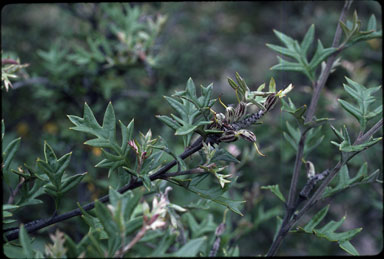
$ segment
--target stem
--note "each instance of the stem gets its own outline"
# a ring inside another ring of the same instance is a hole
[[[293,213],[296,208],[296,192],[299,175],[302,163],[301,159],[303,154],[307,130],[304,130],[301,134],[300,142],[299,142],[297,154],[296,155],[294,168],[288,198],[286,212],[281,226],[277,236],[273,242],[266,256],[271,256],[275,255],[282,241],[288,232],[291,226],[289,222]],[[306,114],[305,123],[312,121],[317,105],[320,96],[320,92],[324,86],[328,78],[331,71],[332,66],[339,51],[337,51],[330,56],[327,61],[325,69],[324,69],[314,87],[314,91],[311,100],[311,102]],[[342,30],[339,23],[338,23],[334,38],[333,40],[332,47],[336,48],[339,44],[342,34]],[[350,6],[353,1],[346,1],[341,12],[339,20],[344,22],[346,13]]]
[[[31,233],[36,231],[47,226],[57,223],[82,214],[80,209],[78,208],[73,210],[66,213],[45,219],[36,220],[25,224],[25,228],[28,233]],[[178,157],[185,159],[201,149],[203,146],[202,142],[204,138],[200,137]],[[167,164],[158,171],[150,176],[150,180],[152,181],[157,179],[161,179],[163,174],[164,174],[174,166],[178,163],[174,160]],[[121,193],[134,189],[143,185],[143,183],[140,179],[136,181],[133,181],[118,190]],[[17,239],[19,235],[19,229],[9,231],[6,235],[7,241],[11,241]],[[96,203],[92,202],[87,204],[82,208],[86,211],[93,209]],[[99,199],[100,202],[104,203],[109,202],[109,194]],[[206,141],[213,141],[210,137]]]

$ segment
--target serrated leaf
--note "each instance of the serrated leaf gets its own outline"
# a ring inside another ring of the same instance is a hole
[[[61,192],[63,193],[67,192],[73,188],[80,183],[83,178],[84,178],[87,173],[86,171],[85,173],[81,174],[74,175],[67,178],[63,180]]]
[[[326,60],[327,57],[334,53],[337,49],[335,48],[329,47],[331,48],[324,48],[320,40],[318,40],[318,43],[316,51],[311,60],[309,64],[309,66],[311,70],[315,70],[320,63],[321,65],[321,62]]]
[[[361,127],[361,131],[365,132],[366,126],[368,121],[378,115],[382,110],[382,106],[377,107],[374,111],[370,111],[369,107],[375,100],[373,94],[380,90],[381,86],[371,88],[367,88],[360,84],[346,77],[346,80],[348,84],[344,84],[344,88],[348,94],[349,94],[358,102],[358,106],[353,105],[346,101],[340,99],[338,100],[341,105],[344,109],[355,117],[359,122]]]
[[[157,115],[156,117],[166,124],[166,125],[175,130],[177,130],[180,126],[181,125],[176,122],[176,121],[169,117],[164,115]]]
[[[356,152],[361,151],[375,144],[381,140],[382,140],[382,137],[378,138],[374,138],[371,140],[365,143],[357,145],[352,145],[348,144],[342,145],[340,147],[340,151],[347,152]]]
[[[279,189],[279,185],[270,185],[266,186],[261,186],[261,189],[264,189],[269,190],[278,197],[281,201],[285,202],[286,201],[284,196]]]
[[[46,141],[44,147],[44,155],[46,160],[45,161],[41,160],[37,160],[37,165],[40,170],[47,175],[51,182],[55,188],[53,189],[58,192],[60,191],[62,182],[62,178],[65,170],[68,167],[72,153],[68,153],[64,155],[59,159],[57,159],[56,155],[53,150]]]
[[[308,233],[312,233],[314,229],[323,219],[326,215],[328,211],[329,207],[329,205],[328,205],[325,207],[313,216],[311,220],[304,226],[303,230]]]
[[[76,127],[71,127],[70,129],[90,134],[96,136],[99,141],[93,140],[88,141],[84,143],[90,144],[94,144],[98,147],[112,148],[117,153],[122,153],[119,146],[117,146],[116,135],[116,120],[112,104],[110,101],[104,114],[103,126],[99,125],[90,107],[85,102],[84,109],[84,113],[83,118],[76,116],[72,115],[68,115],[68,117],[72,123],[76,125]]]
[[[290,37],[276,30],[273,30],[274,33],[281,41],[282,42],[289,48],[293,46],[294,40]]]
[[[353,115],[359,122],[362,117],[361,111],[357,108],[351,104],[343,100],[339,99],[338,100],[338,101],[344,109],[352,115]]]
[[[166,96],[164,96],[164,97],[169,104],[183,117],[181,118],[187,117],[187,115],[184,109],[185,109],[182,104],[182,103],[179,102],[173,98]]]

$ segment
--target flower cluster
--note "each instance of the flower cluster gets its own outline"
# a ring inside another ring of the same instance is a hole
[[[266,113],[274,107],[278,99],[283,97],[294,88],[291,83],[287,88],[276,93],[276,86],[275,81],[272,77],[269,84],[269,91],[265,92],[261,91],[265,88],[265,83],[258,87],[257,91],[251,91],[237,72],[236,74],[237,83],[232,80],[233,79],[228,78],[229,85],[235,90],[236,96],[239,104],[234,108],[233,106],[227,106],[219,100],[226,110],[225,115],[222,113],[217,113],[211,109],[211,110],[214,115],[213,122],[209,127],[222,131],[221,135],[218,140],[222,142],[231,142],[235,141],[240,137],[248,141],[253,142],[256,149],[260,155],[264,156],[259,150],[256,144],[256,136],[251,130],[244,129],[255,123]],[[247,107],[253,104],[259,107],[259,111],[243,119],[242,118],[246,115]]]

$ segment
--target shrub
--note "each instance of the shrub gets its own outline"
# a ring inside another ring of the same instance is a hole
[[[382,118],[378,122],[376,117],[382,113],[382,106],[375,103],[381,86],[367,86],[355,79],[347,77],[336,84],[343,84],[346,95],[337,102],[356,124],[340,125],[321,110],[321,117],[315,116],[320,100],[321,93],[331,74],[339,68],[341,54],[357,43],[382,37],[374,15],[369,18],[367,25],[363,25],[355,11],[351,21],[345,19],[351,3],[347,1],[342,10],[332,46],[325,48],[320,40],[314,43],[315,26],[311,25],[300,43],[286,34],[275,30],[275,34],[284,46],[266,44],[270,49],[282,55],[271,69],[302,73],[312,85],[312,92],[308,107],[292,100],[299,90],[290,83],[279,90],[273,76],[269,81],[253,90],[237,72],[233,78],[228,78],[228,86],[232,90],[230,105],[215,95],[213,84],[197,87],[191,77],[187,80],[185,90],[163,97],[175,113],[159,108],[161,101],[152,101],[152,105],[160,115],[154,116],[171,130],[162,130],[163,136],[155,136],[150,128],[143,133],[136,130],[138,121],[145,126],[145,108],[138,103],[132,103],[133,110],[138,114],[133,120],[133,112],[124,113],[129,119],[118,120],[120,112],[127,108],[118,97],[127,76],[133,75],[144,89],[152,89],[161,80],[156,73],[161,60],[156,58],[155,43],[165,19],[161,14],[142,22],[143,11],[135,5],[123,4],[62,5],[65,10],[85,21],[82,35],[67,37],[72,44],[56,43],[47,51],[38,51],[46,77],[32,78],[40,85],[33,98],[43,99],[48,96],[53,103],[38,108],[36,117],[44,123],[46,132],[53,133],[70,123],[71,130],[82,134],[68,134],[63,130],[53,138],[44,141],[43,158],[14,167],[20,147],[21,138],[5,141],[5,122],[2,122],[3,157],[2,165],[6,200],[3,209],[4,253],[10,257],[45,257],[212,256],[237,256],[241,254],[241,239],[271,218],[277,218],[276,230],[267,255],[275,255],[284,239],[300,233],[309,234],[338,244],[345,252],[355,255],[359,253],[350,240],[362,231],[361,227],[350,229],[343,226],[346,216],[337,221],[327,215],[330,209],[329,200],[353,187],[379,181],[379,169],[368,174],[368,163],[359,161],[352,163],[363,152],[381,141],[381,137],[372,137],[382,128]],[[269,159],[260,143],[271,138],[275,132],[283,134],[285,149],[281,160],[293,172],[287,196],[280,189],[285,183],[272,176],[273,183],[257,186],[257,190],[269,190],[282,202],[271,207],[266,202],[256,206],[255,193],[239,191],[249,176],[240,172],[258,153],[261,165]],[[84,223],[76,223],[81,229],[73,233],[56,229],[42,250],[31,238],[33,232],[80,215]],[[5,91],[11,91],[11,78],[34,67],[33,62],[28,68],[12,55],[2,60],[2,80]],[[43,204],[52,213],[49,217],[20,224],[14,215],[39,204]],[[277,112],[273,109],[281,100],[282,110],[290,116],[283,117],[283,129],[269,129],[268,116]],[[98,194],[95,201],[84,205],[74,199],[73,193],[76,188]],[[325,162],[319,155],[321,147],[334,145],[337,156]],[[90,150],[74,144],[74,151],[69,151],[67,142],[82,141]],[[249,129],[256,124],[265,134],[260,136]],[[314,213],[303,224],[297,224],[314,207]],[[85,172],[84,166],[97,159],[95,168]],[[51,119],[69,112],[68,120],[59,119],[46,123]],[[12,84],[17,87],[30,83],[27,79]],[[241,145],[241,157],[236,153],[239,148],[231,142]],[[70,87],[81,82],[84,88]],[[329,131],[333,131],[334,137],[324,136]],[[72,108],[67,106],[63,99],[73,104]],[[54,201],[52,209],[47,196]],[[246,147],[248,142],[254,143],[252,148]],[[306,176],[300,169],[305,166]],[[98,100],[113,100],[106,103]]]

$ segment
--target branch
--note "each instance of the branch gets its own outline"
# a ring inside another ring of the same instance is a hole
[[[269,256],[274,255],[283,239],[292,226],[320,200],[323,193],[325,189],[332,180],[337,174],[344,165],[357,154],[363,151],[362,149],[361,151],[353,152],[343,161],[339,161],[332,170],[327,169],[321,174],[322,176],[327,175],[324,180],[315,192],[311,197],[304,205],[297,214],[295,214],[292,220],[288,221],[285,226],[280,229],[279,234],[273,243],[269,252],[275,252]],[[383,123],[383,119],[380,119],[374,126],[363,135],[357,138],[354,144],[362,144],[375,134],[379,130],[382,128]],[[306,187],[304,185],[303,191]],[[274,250],[271,251],[272,246]],[[295,209],[298,207],[296,205]]]
[[[271,246],[266,256],[273,256],[277,251],[283,239],[289,230],[290,229],[286,227],[295,209],[296,197],[296,192],[299,175],[302,163],[301,159],[303,154],[304,149],[304,145],[307,131],[303,131],[299,142],[297,154],[296,155],[294,169],[288,196],[287,207],[285,215],[280,229],[277,236]],[[314,87],[314,92],[311,99],[311,102],[306,114],[305,123],[312,121],[316,109],[320,94],[320,92],[324,86],[328,78],[331,71],[332,66],[339,51],[334,53],[328,58],[325,69],[324,69]],[[337,47],[341,39],[342,31],[339,23],[338,23],[334,38],[333,40],[332,47]],[[352,2],[353,1],[346,1],[340,15],[339,21],[345,21],[346,12],[349,8]]]
[[[32,233],[40,229],[45,227],[68,219],[82,214],[80,209],[78,208],[69,212],[46,219],[36,220],[25,224],[25,228],[28,233]],[[189,147],[187,147],[185,151],[179,156],[181,159],[185,159],[201,149],[203,146],[202,142],[204,138],[200,137]],[[163,167],[158,171],[149,177],[151,181],[162,178],[163,174],[164,174],[174,166],[178,163],[174,160]],[[134,189],[143,185],[143,183],[140,179],[136,181],[133,181],[118,190],[121,193]],[[6,235],[6,240],[11,241],[17,239],[19,234],[19,229],[9,231]],[[90,202],[81,208],[87,211],[93,209],[96,203]],[[109,202],[109,194],[99,199],[100,202],[104,203]],[[206,141],[213,141],[210,137]]]
[[[63,214],[54,216],[50,218],[33,221],[25,224],[25,228],[28,233],[31,233],[48,226],[82,214],[80,208],[78,208]],[[153,174],[149,176],[150,180],[151,181],[179,175],[195,173],[203,173],[203,170],[195,169],[185,171],[165,174],[168,171],[178,163],[177,160],[174,160],[167,164]],[[212,144],[219,144],[218,135],[213,134],[207,136],[205,140],[201,136],[188,147],[184,151],[179,157],[185,159],[201,149],[203,146],[203,141]],[[251,115],[242,121],[232,124],[237,126],[242,125],[250,126],[266,114],[268,110],[264,111],[262,110]],[[143,185],[142,180],[137,180],[136,178],[128,184],[119,189],[118,192],[121,193],[134,189]],[[7,242],[17,239],[19,234],[19,229],[10,230],[6,235]],[[95,202],[90,202],[81,208],[86,211],[93,209],[95,205]],[[109,202],[109,195],[106,195],[98,200],[103,203]]]

